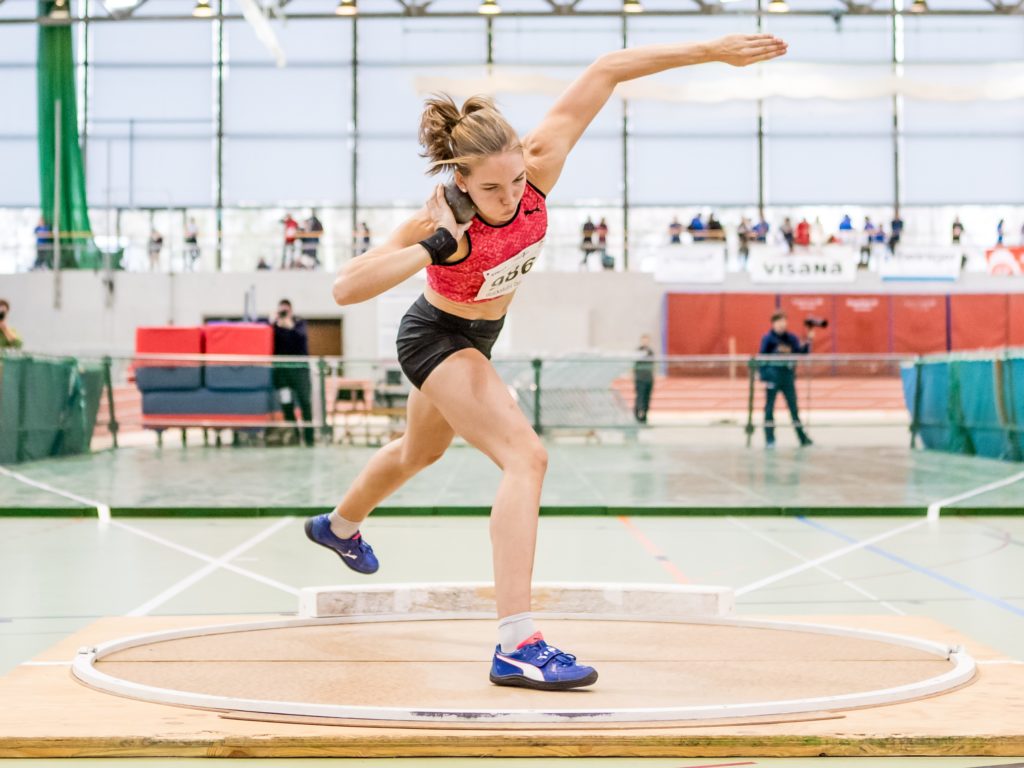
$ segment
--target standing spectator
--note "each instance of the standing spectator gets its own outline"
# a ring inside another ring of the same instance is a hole
[[[588,265],[588,259],[595,249],[593,240],[596,229],[591,217],[588,216],[581,229],[581,246],[582,258],[580,267],[585,269]]]
[[[190,270],[194,271],[201,255],[198,243],[199,236],[197,223],[194,217],[189,217],[185,230],[184,239],[187,261],[185,266]]]
[[[10,303],[5,299],[0,299],[0,349],[9,348],[20,349],[23,344],[21,337],[15,329],[8,324],[7,319],[10,312]]]
[[[53,268],[53,238],[52,229],[42,216],[40,218],[37,225],[34,230],[36,241],[36,250],[37,254],[33,269]]]
[[[295,258],[295,245],[299,230],[299,223],[293,218],[291,214],[286,212],[285,216],[281,221],[284,228],[284,239],[281,263],[281,268],[284,269],[290,268]]]
[[[879,224],[876,231],[874,238],[875,243],[884,244],[888,241],[887,240],[886,233],[883,225]]]
[[[891,223],[891,227],[888,245],[890,253],[895,254],[896,248],[900,241],[904,224],[898,213],[896,213]]]
[[[601,217],[601,218],[595,229],[596,243],[603,261],[606,256],[607,248],[608,226],[605,217]]]
[[[357,255],[361,255],[367,252],[371,247],[371,232],[366,221],[362,221],[357,232],[357,237],[358,241],[357,248]]]
[[[715,240],[724,241],[724,230],[722,225],[713,212],[709,214],[707,226],[709,239]]]
[[[654,383],[654,361],[655,353],[650,344],[650,337],[644,333],[640,340],[640,345],[637,350],[639,358],[634,364],[635,404],[634,410],[635,418],[639,423],[646,424],[649,406]]]
[[[686,230],[692,235],[694,242],[704,240],[705,225],[699,212],[693,218]]]
[[[1000,219],[997,225],[997,245],[1001,247],[1004,243],[1005,229],[1005,219]]]
[[[153,228],[150,234],[147,246],[149,265],[150,271],[158,271],[160,268],[160,260],[163,244],[163,237],[160,232]]]
[[[749,258],[749,245],[752,234],[751,226],[748,217],[742,217],[737,229],[737,233],[739,245],[738,250],[741,265],[746,268]]]
[[[318,218],[315,210],[311,210],[310,217],[306,220],[304,228],[305,234],[303,241],[303,257],[307,268],[314,269],[320,266],[318,252],[321,240],[323,236],[324,228],[321,222]]]
[[[754,226],[753,231],[757,242],[763,243],[767,242],[767,238],[770,226],[762,214],[760,217],[759,222]]]
[[[823,246],[827,241],[824,226],[819,217],[815,217],[815,222],[811,225],[810,240],[811,245],[817,247]]]
[[[952,244],[960,244],[962,236],[964,231],[964,227],[958,216],[956,216],[952,226]]]
[[[839,232],[852,232],[853,228],[851,217],[845,213],[839,225]]]
[[[810,245],[811,237],[811,228],[809,223],[804,217],[796,227],[794,238],[796,244],[806,248]]]
[[[669,244],[681,244],[681,236],[683,228],[677,217],[674,216],[668,228],[669,240]]]
[[[774,448],[775,442],[774,405],[779,391],[784,396],[801,446],[811,446],[812,442],[805,432],[800,421],[795,384],[796,368],[794,361],[781,363],[761,365],[760,376],[766,387],[764,421],[766,448]],[[762,337],[758,355],[780,355],[809,354],[814,335],[814,327],[807,327],[807,342],[801,343],[797,336],[788,332],[785,312],[778,311],[771,317],[771,330]]]
[[[312,425],[311,383],[307,361],[295,361],[289,364],[275,364],[273,371],[274,386],[278,390],[283,413],[286,421],[296,423],[295,402],[298,401],[303,422],[302,437],[307,447],[314,444],[314,431]],[[308,356],[308,335],[305,321],[294,315],[291,301],[282,298],[278,305],[277,314],[273,322],[275,356]],[[299,438],[299,429],[295,427],[295,436]]]
[[[873,222],[866,216],[864,221],[863,232],[863,238],[860,250],[860,261],[858,266],[861,268],[867,268],[870,261],[872,246],[876,233],[876,228]]]
[[[1020,245],[1024,246],[1024,224],[1022,224],[1020,235]]]
[[[788,251],[791,255],[794,251],[794,232],[791,220],[789,217],[785,217],[780,229],[782,236],[786,243]]]

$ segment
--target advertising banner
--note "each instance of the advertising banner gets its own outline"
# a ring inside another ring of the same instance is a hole
[[[1024,246],[1001,246],[986,250],[986,258],[989,273],[995,275],[1024,275]]]
[[[962,249],[956,246],[915,246],[899,245],[895,255],[886,251],[881,261],[879,271],[883,280],[912,280],[954,281],[959,278],[963,256]]]
[[[644,264],[653,261],[655,281],[662,283],[696,283],[703,284],[724,282],[726,269],[726,245],[722,242],[667,245],[653,249],[645,255]]]
[[[814,250],[802,250],[792,254],[782,252],[762,250],[752,251],[748,268],[753,282],[758,283],[804,283],[808,284],[831,283],[847,283],[855,281],[859,256],[855,249],[837,246]]]

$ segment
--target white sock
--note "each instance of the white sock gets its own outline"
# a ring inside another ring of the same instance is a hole
[[[503,653],[513,653],[523,641],[529,638],[537,632],[533,618],[532,613],[520,613],[501,619],[499,623],[499,642]]]
[[[336,508],[329,516],[329,520],[331,531],[338,537],[342,539],[348,539],[353,537],[359,530],[362,521],[354,522],[341,516]]]

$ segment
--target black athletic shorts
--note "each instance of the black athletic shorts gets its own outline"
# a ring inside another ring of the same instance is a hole
[[[400,324],[397,340],[398,359],[403,371],[416,388],[420,388],[431,372],[449,356],[462,349],[475,348],[490,360],[491,350],[504,324],[504,318],[496,320],[469,320],[445,312],[433,306],[421,295],[405,314]]]

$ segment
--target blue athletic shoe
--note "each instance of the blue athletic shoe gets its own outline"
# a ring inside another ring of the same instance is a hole
[[[331,531],[328,513],[307,519],[305,526],[305,532],[308,538],[315,543],[329,549],[337,554],[348,567],[360,573],[369,574],[375,573],[379,567],[379,563],[373,552],[372,547],[362,539],[360,532],[348,539],[341,539]]]
[[[503,653],[500,646],[496,647],[489,680],[496,685],[516,686],[544,690],[563,690],[592,685],[598,678],[598,672],[591,667],[577,664],[575,656],[564,652],[546,643],[539,632],[530,639],[535,641],[522,646],[512,653]]]

